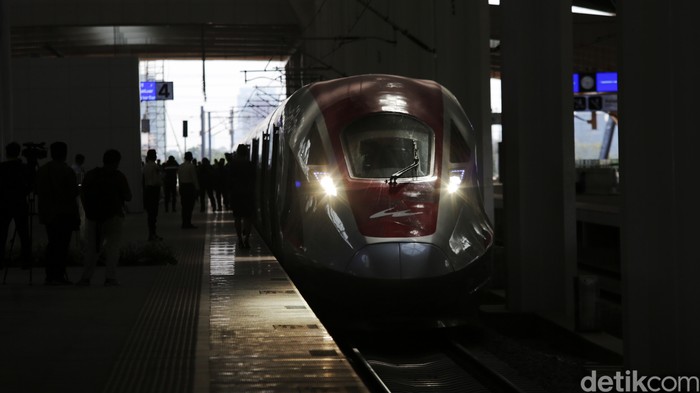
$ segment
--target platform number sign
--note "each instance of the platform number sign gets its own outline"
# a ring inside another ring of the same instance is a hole
[[[157,82],[156,84],[157,92],[157,96],[159,100],[173,100],[173,82]]]
[[[170,100],[174,98],[173,82],[165,82],[147,81],[140,83],[140,97],[141,101]]]

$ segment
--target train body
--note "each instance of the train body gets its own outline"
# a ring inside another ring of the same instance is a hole
[[[457,297],[471,295],[484,285],[490,277],[490,264],[484,256],[493,242],[493,232],[485,212],[477,178],[475,132],[455,97],[445,88],[435,82],[388,75],[362,75],[315,83],[301,88],[292,95],[250,134],[245,143],[251,145],[251,158],[256,165],[256,229],[310,302],[329,302],[335,310],[346,315],[351,310],[371,310],[378,315],[396,315],[453,307]]]

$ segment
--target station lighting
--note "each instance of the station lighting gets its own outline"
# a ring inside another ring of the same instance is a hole
[[[611,17],[617,14],[599,10],[576,6],[572,6],[572,13],[592,15],[602,16],[606,16]],[[489,5],[493,5],[496,6],[500,5],[500,0],[489,0]]]

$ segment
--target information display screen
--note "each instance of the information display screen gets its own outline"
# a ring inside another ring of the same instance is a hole
[[[596,92],[618,92],[618,72],[597,72],[596,75]]]
[[[147,81],[145,82],[140,82],[140,101],[152,101],[157,99],[156,94],[156,81]]]

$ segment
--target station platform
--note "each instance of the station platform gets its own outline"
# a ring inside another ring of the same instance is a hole
[[[0,393],[44,393],[63,392],[80,393],[197,392],[364,392],[368,390],[265,245],[253,233],[250,250],[238,249],[231,213],[194,213],[193,223],[198,229],[180,229],[180,213],[159,212],[158,231],[166,248],[172,251],[177,264],[118,266],[119,287],[104,287],[104,266],[99,266],[90,286],[44,286],[44,268],[36,267],[30,271],[11,266],[2,285],[5,270],[0,270]],[[147,231],[145,213],[126,216],[123,244],[146,243]],[[44,226],[34,223],[34,244],[40,246],[44,235]],[[68,278],[77,282],[83,268],[78,266],[69,266]]]

